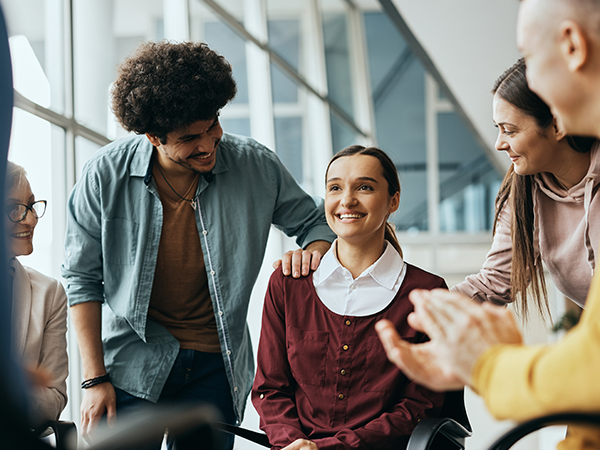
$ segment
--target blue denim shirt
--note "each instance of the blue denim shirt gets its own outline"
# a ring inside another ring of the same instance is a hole
[[[179,343],[166,329],[147,318],[163,220],[162,206],[151,173],[153,147],[144,135],[117,140],[98,151],[86,164],[69,198],[66,239],[66,257],[61,273],[67,281],[67,293],[70,306],[89,301],[104,302],[102,310],[102,336],[105,362],[113,385],[131,394],[154,402],[158,399],[179,350]],[[252,348],[246,320],[250,294],[261,267],[271,223],[290,236],[297,236],[297,243],[303,247],[316,240],[332,241],[334,237],[325,220],[323,208],[301,189],[274,153],[252,139],[224,134],[218,149],[213,181],[209,183],[202,176],[198,184],[196,218],[223,357],[237,416],[241,420],[254,374]]]

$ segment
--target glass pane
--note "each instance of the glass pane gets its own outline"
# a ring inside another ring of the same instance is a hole
[[[220,121],[222,127],[225,131],[229,133],[234,134],[245,136],[250,136],[251,132],[250,124],[250,120],[247,118],[233,118],[229,119],[225,118],[221,118]]]
[[[31,255],[19,257],[22,263],[50,276],[58,277],[62,251],[63,237],[60,226],[56,226],[65,215],[64,169],[65,137],[64,130],[51,124],[44,120],[14,107],[13,121],[8,159],[24,167],[33,192],[37,200],[48,200],[48,207],[46,213],[40,220],[35,230],[34,237],[34,251]]]
[[[330,118],[331,130],[333,146],[333,154],[337,153],[341,150],[349,146],[357,143],[358,138],[355,132],[349,128],[342,122],[333,114],[330,114]]]
[[[276,53],[280,55],[283,59],[295,69],[298,70],[299,64],[300,39],[299,32],[299,20],[295,19],[287,19],[283,20],[268,20],[268,26],[269,44]],[[298,88],[295,82],[290,79],[277,65],[271,63],[272,93],[274,102],[294,103],[298,101]]]
[[[190,7],[191,38],[195,41],[207,42],[208,46],[221,55],[231,64],[235,81],[237,85],[237,95],[221,112],[221,123],[225,132],[250,136],[249,101],[248,72],[247,67],[246,41],[235,32],[211,10],[198,0],[189,3]],[[243,10],[243,2],[236,0],[229,0],[218,3],[240,21]]]
[[[392,218],[399,230],[415,229],[424,230],[428,229],[427,220],[426,147],[425,120],[424,70],[386,15],[380,12],[364,13],[364,20],[368,54],[378,145],[389,154],[398,168],[402,189],[400,208]]]
[[[501,177],[497,170],[492,166],[485,151],[474,139],[457,114],[453,113],[440,113],[438,117],[439,152],[440,174],[440,230],[448,232],[462,231],[473,232],[480,232],[490,230],[493,224],[494,200],[501,182]]]
[[[328,93],[331,99],[339,106],[351,117],[353,117],[353,108],[352,87],[347,22],[345,13],[323,12],[322,14],[325,57],[327,76]]]
[[[112,138],[118,137],[118,132],[109,107],[109,89],[116,76],[116,66],[143,41],[163,39],[163,0],[127,0],[92,2],[85,0],[73,0],[74,44],[74,71],[75,117],[82,124],[102,134],[107,134]]]
[[[0,0],[7,22],[12,59],[15,89],[23,96],[43,106],[54,110],[59,113],[64,113],[64,48],[62,0]]]
[[[277,154],[287,168],[295,178],[298,183],[302,184],[303,180],[302,135],[302,119],[297,117],[283,117],[279,118],[275,117],[275,131]]]
[[[238,92],[231,104],[239,103],[248,104],[248,89],[246,63],[246,54],[245,50],[246,46],[244,39],[235,33],[225,24],[221,22],[208,22],[204,24],[204,36],[200,40],[207,43],[210,48],[223,56],[232,66],[234,78],[237,84]]]

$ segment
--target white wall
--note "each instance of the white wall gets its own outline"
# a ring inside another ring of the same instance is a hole
[[[491,108],[492,98],[490,90],[495,79],[520,57],[516,44],[515,28],[519,2],[515,0],[393,0],[396,7],[437,68],[462,107],[489,148],[493,149],[497,130],[493,126]],[[509,162],[505,155],[493,152],[503,166],[508,168]]]

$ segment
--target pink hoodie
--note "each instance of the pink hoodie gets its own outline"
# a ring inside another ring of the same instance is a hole
[[[550,174],[542,173],[534,176],[533,192],[534,210],[534,245],[558,289],[566,296],[581,306],[584,305],[595,267],[595,257],[600,239],[600,220],[593,220],[600,217],[600,197],[597,193],[600,182],[600,142],[596,142],[590,153],[590,165],[587,175],[577,184],[567,191],[558,186]],[[512,245],[510,231],[510,210],[506,206],[501,213],[491,249],[479,273],[467,277],[464,281],[451,288],[473,298],[498,304],[511,302],[510,276],[512,255]]]

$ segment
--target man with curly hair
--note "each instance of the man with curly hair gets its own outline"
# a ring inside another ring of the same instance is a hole
[[[246,318],[250,294],[258,274],[272,223],[297,241],[304,251],[288,252],[283,259],[284,270],[298,277],[316,266],[334,238],[326,223],[323,211],[298,185],[273,152],[253,140],[224,133],[218,120],[219,111],[235,96],[236,86],[229,63],[203,43],[145,43],[120,66],[112,91],[112,109],[124,129],[137,134],[106,145],[87,162],[69,200],[65,260],[63,268],[73,325],[77,334],[83,367],[82,433],[87,439],[104,414],[110,426],[116,422],[116,415],[158,402],[190,401],[214,404],[228,423],[240,423],[255,370]],[[228,438],[224,448],[232,448],[233,438]]]

